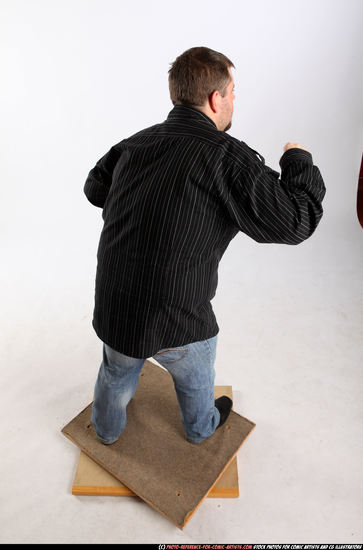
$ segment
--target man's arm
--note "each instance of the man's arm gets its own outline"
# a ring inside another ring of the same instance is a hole
[[[325,195],[326,189],[319,168],[313,164],[311,152],[301,148],[288,148],[281,157],[279,163],[282,169],[280,180],[279,173],[267,166],[257,158],[247,167],[240,170],[235,179],[232,186],[227,207],[232,218],[237,227],[257,242],[264,243],[298,244],[310,237],[318,225],[323,214],[322,201]]]
[[[121,153],[121,142],[113,146],[96,164],[94,168],[90,171],[84,186],[84,192],[90,202],[95,206],[103,208],[111,186],[113,172]]]

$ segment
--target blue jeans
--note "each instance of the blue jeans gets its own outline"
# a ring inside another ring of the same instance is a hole
[[[186,439],[193,443],[199,443],[213,434],[220,422],[220,414],[214,403],[214,383],[215,375],[214,364],[216,355],[217,335],[212,338],[173,348],[163,348],[152,357],[165,368],[172,376],[180,410],[182,423],[186,434]],[[126,426],[126,408],[137,388],[140,372],[146,359],[130,357],[114,350],[103,342],[103,359],[99,370],[95,388],[91,419],[98,437],[103,443],[110,444],[117,440]]]

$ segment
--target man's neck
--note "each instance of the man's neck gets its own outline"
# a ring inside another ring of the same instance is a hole
[[[196,107],[192,107],[194,108],[197,110],[198,110],[204,114],[214,122],[218,129],[218,123],[212,110],[207,108],[203,106],[202,107],[198,106]]]

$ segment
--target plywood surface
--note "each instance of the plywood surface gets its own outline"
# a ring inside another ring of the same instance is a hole
[[[81,450],[72,488],[72,494],[77,495],[93,495],[116,496],[138,496],[130,490],[130,489],[93,460]],[[220,498],[234,498],[239,496],[237,458],[236,456],[221,477],[208,493],[207,498],[217,497]],[[215,399],[224,394],[233,399],[232,386],[215,386]]]
[[[143,366],[138,387],[134,396],[127,408],[127,425],[119,440],[110,446],[104,445],[98,440],[91,422],[91,403],[63,428],[62,432],[84,451],[91,458],[125,485],[134,493],[182,529],[186,524],[232,461],[239,449],[255,426],[253,422],[232,411],[226,423],[209,438],[196,445],[186,441],[172,379],[169,373],[157,365],[147,360]]]

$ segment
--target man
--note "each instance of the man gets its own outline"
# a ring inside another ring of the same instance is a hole
[[[234,92],[233,64],[225,55],[205,47],[195,47],[186,51],[175,60],[169,71],[170,96],[174,107],[163,122],[144,129],[114,145],[90,172],[83,190],[91,203],[102,208],[104,223],[97,254],[97,267],[93,327],[103,343],[103,357],[95,387],[92,421],[99,439],[107,445],[116,441],[126,426],[126,407],[136,390],[140,371],[147,357],[153,357],[169,371],[173,379],[187,441],[200,444],[227,420],[233,402],[226,396],[214,401],[214,365],[219,328],[210,302],[216,293],[219,262],[231,240],[240,230],[259,243],[298,244],[310,237],[318,225],[323,213],[321,204],[325,194],[324,182],[307,149],[296,143],[286,143],[280,162],[282,175],[265,165],[263,157],[243,142],[226,133],[232,123]]]

